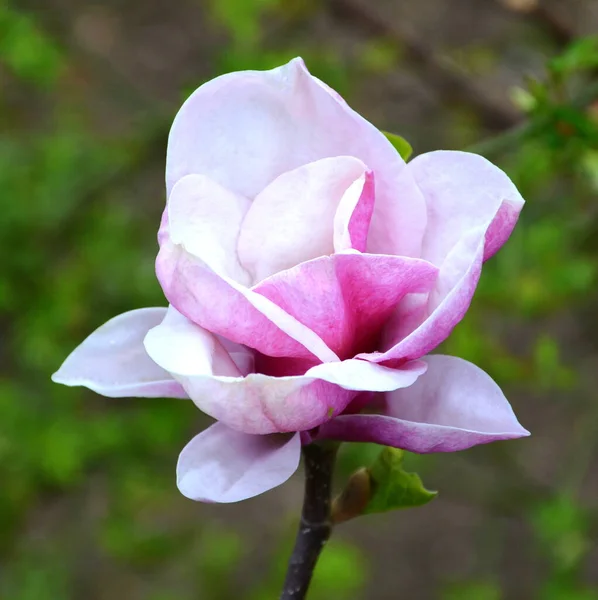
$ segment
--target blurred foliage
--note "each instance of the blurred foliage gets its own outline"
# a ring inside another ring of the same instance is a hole
[[[444,600],[501,600],[501,595],[500,588],[496,585],[491,583],[470,582],[463,584],[458,584],[449,586],[445,593]]]
[[[133,134],[98,127],[85,100],[85,80],[76,53],[62,44],[40,18],[6,1],[0,5],[0,188],[2,195],[0,305],[0,555],[0,597],[15,600],[51,600],[90,597],[91,572],[97,570],[106,590],[93,598],[145,598],[149,600],[238,599],[241,584],[250,600],[276,598],[293,536],[283,525],[267,570],[251,573],[247,583],[238,566],[251,559],[260,541],[210,517],[208,512],[178,497],[172,478],[176,456],[185,441],[203,426],[202,416],[185,402],[150,400],[106,400],[80,389],[67,389],[51,384],[49,376],[83,337],[110,317],[131,308],[165,304],[153,271],[156,226],[163,201],[160,177],[150,192],[141,184],[163,168],[161,148],[154,166],[150,144],[155,144],[155,123],[141,124]],[[567,465],[576,465],[576,477],[565,477],[555,491],[517,504],[535,538],[535,551],[545,566],[534,597],[544,600],[593,600],[598,594],[585,580],[584,570],[594,542],[596,511],[585,506],[578,491],[587,469],[598,420],[595,410],[588,411],[574,357],[565,351],[556,321],[576,310],[585,315],[595,305],[598,261],[598,103],[578,100],[595,81],[598,56],[596,37],[579,39],[548,62],[545,76],[531,79],[511,91],[511,98],[533,126],[530,136],[491,157],[511,175],[528,201],[517,230],[505,248],[486,265],[474,305],[442,350],[477,362],[507,388],[547,395],[547,404],[576,403],[586,425],[563,453]],[[385,77],[404,59],[400,44],[381,36],[355,42],[354,56],[340,53],[329,36],[313,38],[304,26],[318,7],[316,0],[210,0],[209,21],[225,38],[210,75],[232,70],[273,67],[300,53],[316,74],[348,98],[358,94],[356,80]],[[328,545],[316,573],[312,599],[361,599],[375,561],[341,536]],[[438,596],[447,599],[496,600],[505,597],[496,577],[447,583]],[[375,445],[344,446],[339,467],[339,482],[380,453]],[[465,143],[482,135],[475,113],[461,106],[452,112],[453,139]],[[482,47],[458,53],[459,62],[474,72],[485,73],[497,58]],[[408,466],[432,477],[445,457],[406,456]],[[496,450],[496,459],[505,474],[516,468]],[[511,330],[524,331],[524,341],[512,339]],[[594,314],[584,325],[596,331]],[[188,81],[187,91],[195,88],[199,81]]]
[[[32,18],[6,5],[0,5],[0,56],[3,62],[17,77],[42,87],[48,87],[55,83],[59,73],[64,64],[64,58],[56,45],[45,36]]]

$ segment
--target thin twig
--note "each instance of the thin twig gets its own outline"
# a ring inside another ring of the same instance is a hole
[[[577,35],[570,23],[566,20],[561,12],[556,11],[545,2],[538,0],[497,0],[497,4],[505,10],[521,14],[533,23],[538,24],[548,33],[559,46],[564,47],[568,45],[576,39]]]
[[[557,43],[564,47],[573,42],[577,37],[575,32],[570,23],[568,23],[561,13],[549,7],[544,3],[538,3],[537,7],[529,14],[543,24]]]
[[[503,130],[514,126],[522,119],[517,111],[487,95],[450,59],[428,47],[422,38],[403,24],[387,18],[373,9],[371,5],[361,0],[328,0],[328,4],[338,19],[349,19],[363,30],[369,31],[374,35],[395,41],[405,54],[407,63],[414,68],[418,75],[437,90],[443,99],[450,99],[457,103],[472,107],[476,112],[485,126],[491,130]]]
[[[317,561],[324,546],[331,534],[332,526],[330,515],[332,478],[337,446],[328,445],[310,444],[303,448],[305,476],[305,492],[301,519],[293,551],[290,559],[283,589],[280,600],[301,600],[305,598],[310,584]]]

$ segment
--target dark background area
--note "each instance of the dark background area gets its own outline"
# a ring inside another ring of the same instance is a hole
[[[153,272],[157,229],[164,202],[164,161],[168,126],[186,95],[206,80],[225,71],[276,66],[296,55],[378,127],[406,136],[418,153],[437,148],[462,149],[530,122],[531,135],[502,137],[482,150],[515,180],[528,202],[513,238],[486,267],[471,310],[442,349],[484,367],[502,386],[531,438],[448,455],[410,456],[408,462],[440,496],[424,508],[362,518],[338,528],[317,570],[312,600],[502,600],[598,600],[598,320],[597,316],[598,218],[598,95],[586,93],[597,85],[598,45],[583,38],[598,31],[597,0],[418,0],[109,0],[98,4],[84,0],[13,1],[0,4],[0,598],[10,600],[269,600],[277,597],[301,502],[301,475],[277,490],[238,505],[200,505],[179,496],[173,476],[178,452],[206,421],[188,401],[106,398],[52,384],[49,377],[75,345],[108,318],[130,309],[166,304]],[[371,455],[370,446],[351,445],[343,450],[338,483]]]

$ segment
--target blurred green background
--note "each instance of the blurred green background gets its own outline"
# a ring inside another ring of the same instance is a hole
[[[167,126],[186,95],[203,81],[225,71],[276,66],[296,54],[378,127],[404,135],[418,153],[435,148],[465,148],[498,135],[500,141],[478,147],[516,180],[528,202],[511,242],[487,265],[471,311],[443,349],[481,365],[501,384],[532,437],[452,455],[410,456],[408,461],[441,496],[420,509],[363,518],[339,527],[318,568],[311,599],[598,600],[598,111],[598,41],[598,5],[595,0],[418,0],[140,0],[93,2],[89,0],[0,1],[0,598],[8,600],[269,600],[277,597],[301,502],[301,476],[275,491],[239,505],[201,506],[178,495],[173,473],[179,450],[206,422],[189,402],[169,400],[105,399],[85,390],[55,386],[48,378],[74,346],[109,317],[134,308],[166,304],[153,274],[157,227],[164,202],[163,173]],[[338,482],[371,454],[371,447],[354,445],[343,450]],[[530,122],[525,136],[503,133]]]

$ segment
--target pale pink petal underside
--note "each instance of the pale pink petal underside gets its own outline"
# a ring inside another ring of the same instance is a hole
[[[426,358],[429,370],[410,387],[387,393],[386,412],[380,415],[343,415],[322,426],[318,433],[319,437],[351,441],[373,442],[421,453],[457,451],[488,442],[524,437],[530,434],[518,422],[510,405],[497,385],[485,372],[469,362],[450,356],[434,355]]]
[[[425,371],[426,365],[417,360],[399,369],[392,369],[366,362],[352,359],[347,361],[321,364],[309,369],[304,376],[272,377],[261,374],[251,374],[244,378],[234,378],[201,376],[180,378],[194,403],[203,411],[234,429],[247,433],[261,434],[307,430],[318,426],[341,413],[361,391],[389,391],[410,385]]]
[[[469,306],[479,279],[482,262],[498,250],[510,235],[524,202],[516,188],[506,174],[482,157],[465,152],[439,151],[419,156],[409,163],[407,169],[415,181],[425,201],[427,209],[427,225],[422,247],[421,257],[439,266],[439,274],[435,288],[429,297],[407,297],[387,324],[383,338],[383,353],[361,357],[378,362],[397,361],[421,357],[431,351],[448,336],[454,327],[464,316]]]
[[[313,428],[341,413],[360,391],[389,391],[413,383],[425,370],[425,364],[417,361],[397,370],[354,359],[348,361],[323,363],[310,368],[301,376],[274,377],[258,373],[251,373],[244,377],[223,375],[222,368],[230,368],[230,356],[226,362],[216,355],[214,348],[215,340],[206,340],[206,331],[182,317],[186,324],[177,319],[166,319],[146,336],[146,347],[151,356],[174,375],[201,410],[236,430],[254,434],[297,431]]]
[[[381,340],[381,352],[359,355],[359,357],[373,362],[393,364],[399,362],[416,359],[426,355],[446,339],[465,315],[469,307],[481,273],[483,253],[483,239],[474,231],[463,237],[448,255],[440,270],[435,288],[429,295],[415,294],[406,297],[386,323]]]
[[[472,230],[480,230],[486,245],[484,255],[485,259],[496,252],[509,237],[524,203],[523,199],[515,186],[505,173],[482,156],[461,151],[436,151],[418,156],[409,163],[407,168],[415,179],[425,199],[427,210],[427,223],[422,250],[422,257],[440,266],[447,255],[463,236]]]
[[[145,351],[143,340],[148,331],[163,321],[167,308],[146,308],[131,311],[120,315],[108,321],[89,336],[69,355],[60,368],[51,378],[55,382],[70,386],[83,386],[105,396],[114,397],[166,397],[187,398],[186,393],[168,372],[154,362]]]
[[[299,434],[277,434],[265,436],[248,435],[231,429],[220,423],[216,423],[193,438],[181,452],[177,466],[177,484],[181,493],[192,500],[208,502],[232,503],[256,496],[282,484],[295,472],[299,465],[301,446]]]

